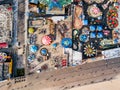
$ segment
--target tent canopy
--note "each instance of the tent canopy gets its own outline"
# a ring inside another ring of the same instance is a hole
[[[31,35],[32,34],[34,33],[34,29],[33,28],[29,28],[28,31]]]
[[[36,45],[32,45],[30,48],[30,51],[34,53],[38,51],[38,47]]]
[[[47,35],[46,35],[42,37],[42,43],[45,45],[50,45],[52,41],[51,37]]]
[[[32,54],[28,56],[27,60],[30,62],[32,62],[35,58],[35,56],[36,55]]]

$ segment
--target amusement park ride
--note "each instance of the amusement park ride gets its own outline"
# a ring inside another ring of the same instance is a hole
[[[9,56],[5,53],[1,52],[0,55],[0,62],[5,62],[7,59],[11,59],[11,56]]]

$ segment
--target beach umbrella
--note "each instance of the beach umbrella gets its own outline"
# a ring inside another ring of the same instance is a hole
[[[38,51],[38,47],[36,45],[32,45],[30,48],[30,51],[34,53]]]
[[[31,35],[32,34],[34,33],[34,29],[33,28],[29,28],[28,31]]]
[[[41,55],[46,56],[48,52],[49,51],[45,48],[42,48],[40,51]]]
[[[42,43],[45,45],[50,45],[52,41],[51,37],[47,35],[45,36],[43,36],[42,39]]]
[[[61,45],[65,48],[71,48],[72,46],[72,40],[69,38],[63,38],[61,42]]]

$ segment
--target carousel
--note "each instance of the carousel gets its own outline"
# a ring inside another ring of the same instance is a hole
[[[90,5],[87,10],[89,16],[94,17],[92,18],[96,18],[102,16],[102,12],[101,11],[97,6],[96,4],[92,4],[94,5]]]
[[[110,11],[107,12],[107,23],[110,29],[116,28],[118,25],[118,12],[116,8],[112,8],[108,10]]]
[[[61,45],[65,48],[71,48],[72,46],[72,40],[69,38],[63,38],[61,42]]]
[[[95,56],[96,52],[95,47],[89,44],[85,46],[84,49],[84,54],[88,57],[90,57]]]
[[[45,48],[42,48],[40,51],[41,55],[46,56],[47,56],[48,52],[49,51]]]

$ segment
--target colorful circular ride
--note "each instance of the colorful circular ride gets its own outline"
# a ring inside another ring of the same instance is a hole
[[[42,48],[40,51],[41,55],[46,56],[48,52],[49,51],[45,48]]]
[[[63,38],[61,42],[61,45],[65,48],[71,48],[72,46],[72,40],[69,38]]]
[[[52,41],[52,38],[48,35],[46,35],[42,37],[42,43],[45,45],[50,45]]]
[[[89,57],[91,57],[95,55],[96,53],[95,47],[94,47],[89,44],[85,46],[84,49],[84,54]]]
[[[84,34],[83,34],[79,36],[80,41],[85,42],[89,41],[88,40],[88,36]]]
[[[96,4],[89,6],[87,10],[89,16],[93,17],[94,18],[98,18],[96,17],[102,16],[102,12],[101,11],[97,6]]]
[[[116,8],[111,8],[107,13],[107,23],[109,28],[112,29],[117,27],[118,25],[118,18],[117,20],[118,16],[118,13]]]

